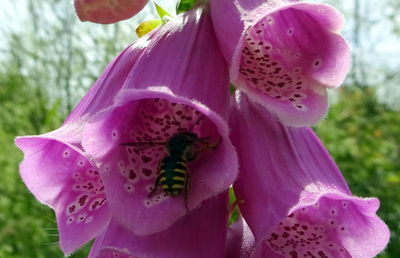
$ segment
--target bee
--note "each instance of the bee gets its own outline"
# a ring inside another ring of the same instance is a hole
[[[194,161],[203,152],[209,149],[216,149],[221,139],[216,143],[210,143],[208,140],[212,137],[199,137],[196,133],[192,132],[193,127],[201,121],[204,116],[202,116],[187,130],[180,129],[165,142],[130,142],[119,144],[123,146],[145,146],[151,147],[157,145],[165,145],[168,154],[160,160],[159,167],[159,174],[156,180],[152,191],[149,193],[148,198],[152,197],[158,190],[160,186],[167,195],[174,197],[184,192],[185,208],[188,213],[187,199],[190,188],[191,181],[187,166],[188,163]],[[179,124],[173,116],[175,124]]]

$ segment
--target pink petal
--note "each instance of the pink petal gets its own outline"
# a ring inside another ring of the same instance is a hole
[[[229,109],[229,84],[226,64],[219,51],[212,27],[207,7],[200,7],[169,22],[151,35],[146,48],[146,54],[141,55],[125,83],[124,88],[117,97],[113,106],[92,119],[86,128],[83,147],[101,166],[110,208],[116,221],[139,235],[155,233],[166,229],[187,213],[185,206],[192,210],[205,200],[224,191],[233,183],[237,173],[237,163],[235,151],[229,140],[227,126],[225,120]],[[198,155],[198,159],[192,162],[187,162],[187,170],[191,177],[191,187],[186,200],[184,192],[173,198],[165,194],[160,188],[154,197],[148,197],[156,181],[159,171],[159,162],[168,155],[164,144],[142,149],[134,146],[122,146],[121,144],[132,142],[165,142],[178,132],[191,130],[201,137],[205,137],[208,143],[216,145],[216,149],[202,152]]]
[[[91,256],[89,253],[89,257],[104,258],[139,258],[136,256],[132,255],[129,251],[122,249],[115,248],[109,247],[105,247],[95,256]]]
[[[132,17],[144,8],[148,0],[75,0],[74,3],[77,15],[81,21],[88,21],[102,24],[106,24],[115,23],[122,20],[128,19]]]
[[[54,209],[56,214],[60,240],[60,246],[66,256],[93,238],[104,230],[110,219],[107,204],[107,199],[104,192],[104,186],[96,167],[92,166],[88,160],[79,149],[75,147],[73,143],[67,144],[68,140],[72,140],[76,136],[64,126],[58,130],[41,136],[33,136],[17,137],[16,142],[17,146],[24,152],[25,158],[20,166],[21,177],[28,188],[38,200]],[[64,138],[69,135],[69,139]]]
[[[192,212],[178,221],[166,231],[146,236],[140,236],[136,235],[122,227],[113,221],[107,229],[106,232],[97,238],[92,248],[89,258],[95,258],[105,257],[97,255],[106,249],[123,250],[131,255],[130,257],[174,258],[184,258],[189,257],[193,258],[216,257],[223,257],[227,231],[227,194],[224,193],[216,197],[210,198]]]
[[[376,198],[359,198],[353,196],[334,162],[310,128],[291,128],[281,125],[274,116],[267,112],[262,106],[249,102],[244,94],[239,94],[237,105],[232,116],[232,141],[237,148],[240,160],[241,172],[234,186],[236,196],[243,200],[240,208],[244,217],[255,235],[258,246],[255,257],[300,257],[311,254],[317,257],[372,257],[382,251],[389,239],[389,230],[382,220],[375,215],[380,203]]]
[[[120,93],[120,103],[116,103],[115,107],[99,115],[99,119],[95,119],[86,129],[84,147],[96,160],[101,160],[106,191],[113,217],[120,223],[140,235],[158,232],[167,228],[182,216],[186,214],[184,193],[172,199],[162,191],[158,191],[154,197],[148,198],[159,171],[159,163],[167,154],[164,145],[160,145],[142,150],[132,146],[121,147],[120,143],[150,141],[165,142],[181,128],[187,129],[193,127],[192,131],[200,137],[210,137],[209,142],[220,142],[215,150],[210,150],[200,154],[196,161],[188,162],[188,171],[191,177],[191,188],[188,196],[187,203],[189,210],[195,209],[202,201],[227,189],[236,177],[237,166],[235,153],[228,137],[228,131],[224,121],[215,113],[199,103],[158,90],[125,90]],[[199,125],[193,126],[197,120]]]
[[[229,227],[228,231],[228,235],[226,249],[226,253],[225,258],[248,258],[253,252],[255,248],[255,240],[253,234],[250,229],[245,220],[240,216],[236,222]]]
[[[102,183],[96,167],[92,166],[81,149],[82,131],[87,119],[95,113],[111,104],[114,96],[122,87],[141,50],[136,46],[141,44],[140,40],[123,51],[105,70],[103,74],[96,82],[82,100],[74,109],[64,123],[62,127],[52,132],[37,136],[25,136],[16,138],[16,144],[24,153],[24,159],[20,167],[21,176],[27,186],[37,199],[55,210],[60,234],[60,245],[66,255],[70,253],[94,237],[105,228],[110,218]],[[147,40],[145,36],[142,40]]]
[[[253,99],[263,104],[267,109],[276,114],[283,123],[293,126],[305,126],[313,124],[323,117],[327,109],[326,88],[339,86],[343,81],[350,67],[350,53],[347,45],[341,36],[337,34],[343,24],[343,16],[329,5],[290,2],[284,1],[254,1],[250,3],[243,0],[235,4],[229,0],[216,1],[212,1],[213,19],[219,41],[227,59],[230,63],[231,78],[234,84],[249,95]],[[223,8],[225,15],[218,15]]]

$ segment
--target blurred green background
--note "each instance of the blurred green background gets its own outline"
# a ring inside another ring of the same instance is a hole
[[[70,1],[46,0],[3,0],[0,15],[0,50],[0,164],[1,171],[0,190],[0,258],[33,258],[63,257],[57,245],[58,238],[54,215],[51,210],[37,202],[24,186],[18,174],[18,165],[23,155],[13,144],[14,136],[45,133],[58,127],[71,109],[99,75],[106,64],[134,38],[134,30],[139,21],[155,17],[154,11],[150,8],[145,9],[137,18],[115,25],[103,26],[78,22]],[[396,14],[400,4],[395,0],[378,1],[374,0],[335,0],[329,1],[343,12],[347,20],[344,35],[353,48],[353,68],[343,87],[331,93],[331,108],[327,117],[314,128],[331,153],[347,179],[354,194],[362,197],[375,196],[381,200],[380,216],[390,227],[392,236],[390,245],[379,257],[400,257],[400,116],[399,85],[400,19]],[[86,257],[89,250],[87,246],[70,257]],[[173,1],[157,1],[172,12]]]

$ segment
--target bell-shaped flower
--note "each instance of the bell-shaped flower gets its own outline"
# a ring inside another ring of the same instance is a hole
[[[236,0],[211,0],[213,22],[222,51],[230,65],[230,71],[231,79],[235,86],[263,105],[271,112],[277,115],[284,124],[298,127],[311,125],[318,121],[327,112],[327,88],[332,88],[340,85],[344,79],[350,67],[350,56],[348,45],[338,33],[343,27],[343,18],[341,14],[330,6],[323,4],[315,4],[286,0]]]
[[[88,258],[115,257],[141,257],[164,258],[185,258],[189,257],[194,258],[219,258],[224,257],[224,246],[226,241],[227,229],[227,200],[228,194],[225,192],[217,196],[210,198],[177,222],[171,227],[164,231],[150,235],[143,236],[139,236],[121,226],[113,220],[104,233],[97,237]],[[126,256],[117,256],[117,254],[122,255]]]
[[[353,196],[336,165],[311,129],[307,128],[291,128],[283,125],[261,105],[252,102],[243,94],[239,94],[231,117],[232,135],[231,139],[238,151],[240,170],[238,178],[234,185],[235,194],[240,199],[239,206],[243,216],[254,234],[257,244],[253,257],[373,257],[383,250],[389,239],[389,231],[387,225],[375,214],[380,204],[377,198],[359,198]]]
[[[42,135],[17,137],[15,143],[24,153],[24,159],[20,166],[21,177],[28,188],[38,200],[54,209],[57,219],[60,245],[63,252],[67,255],[100,233],[106,226],[110,218],[102,179],[100,177],[98,168],[94,166],[82,149],[81,145],[83,128],[87,119],[100,110],[112,104],[112,99],[121,88],[142,49],[138,46],[142,40],[146,40],[145,37],[124,50],[106,69],[79,104],[75,108],[60,128],[56,130]]]
[[[118,22],[122,20],[128,19],[132,17],[144,8],[148,0],[75,0],[74,4],[77,15],[81,21],[88,21],[96,23],[105,24],[109,24]]]
[[[83,147],[101,168],[100,172],[104,181],[106,195],[113,219],[124,227],[138,235],[147,235],[165,230],[204,201],[226,190],[236,178],[238,167],[236,153],[228,137],[227,117],[229,108],[229,82],[227,65],[219,50],[212,26],[208,6],[202,6],[187,13],[180,15],[149,35],[149,40],[143,45],[145,51],[137,61],[122,89],[115,100],[113,106],[93,117],[85,128]]]

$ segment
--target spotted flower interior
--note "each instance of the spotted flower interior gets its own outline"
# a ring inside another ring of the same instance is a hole
[[[137,117],[130,117],[131,121],[127,121],[120,130],[112,130],[112,137],[120,144],[116,147],[124,150],[124,159],[114,164],[125,181],[123,189],[128,193],[140,194],[144,197],[143,206],[150,207],[157,205],[170,198],[160,187],[154,196],[148,197],[154,186],[156,178],[159,174],[159,168],[161,160],[169,154],[166,145],[167,141],[180,132],[191,132],[196,133],[199,138],[207,138],[210,144],[215,144],[218,138],[218,134],[215,130],[215,128],[205,116],[193,108],[187,105],[175,103],[162,99],[146,99],[126,107],[127,111],[135,105],[140,106]],[[193,146],[193,151],[200,150],[201,146]],[[188,173],[190,173],[190,164],[187,165]]]
[[[266,107],[272,112],[278,115],[281,121],[288,125],[295,126],[308,126],[317,122],[327,112],[327,88],[337,87],[342,83],[349,69],[350,57],[348,47],[346,43],[337,32],[341,29],[342,16],[332,8],[326,5],[316,5],[301,3],[274,6],[273,1],[265,4],[268,8],[256,11],[251,14],[247,14],[249,20],[241,40],[240,46],[237,50],[232,68],[234,84]]]
[[[69,252],[94,237],[94,234],[104,228],[109,220],[109,215],[107,201],[103,181],[100,177],[99,170],[78,152],[64,145],[57,143],[52,150],[52,155],[58,155],[59,164],[62,164],[68,172],[66,177],[63,182],[63,191],[57,198],[56,210],[58,225],[60,233],[60,241],[61,245],[65,251]],[[48,161],[57,160],[57,157],[52,158],[47,156]]]
[[[286,102],[291,104],[293,108],[300,110],[307,109],[307,99],[312,91],[321,91],[318,86],[310,87],[310,75],[316,70],[320,69],[326,62],[329,63],[328,57],[325,53],[331,52],[333,47],[330,36],[313,17],[302,11],[291,8],[270,14],[248,29],[245,34],[245,40],[240,63],[240,73],[250,86],[264,94],[276,102]],[[320,9],[321,14],[325,9]]]
[[[167,228],[175,220],[197,206],[204,200],[226,189],[232,181],[228,176],[222,176],[218,173],[225,175],[228,154],[216,126],[209,118],[208,110],[202,106],[197,107],[186,100],[186,104],[175,102],[171,99],[155,98],[145,98],[127,102],[123,105],[117,107],[107,114],[100,124],[93,125],[88,136],[89,147],[91,141],[96,145],[93,150],[107,149],[103,157],[98,158],[101,162],[101,173],[104,179],[106,193],[113,216],[117,221],[137,234],[145,234],[154,233]],[[170,165],[172,169],[179,165],[179,169],[184,171],[191,179],[181,178],[181,191],[174,196],[167,193],[161,184],[153,194],[152,192],[159,174],[161,161],[170,154],[166,144],[173,136],[185,132],[194,133],[199,140],[186,148],[198,158],[194,160]]]
[[[272,250],[286,257],[321,257],[325,258],[348,257],[352,257],[344,243],[348,239],[356,239],[361,237],[362,228],[366,228],[368,221],[362,218],[364,215],[357,209],[356,205],[347,200],[337,200],[326,198],[322,198],[314,205],[301,208],[289,215],[286,219],[282,221],[266,241]]]
[[[45,137],[39,136],[27,136],[18,138],[16,142],[29,159],[24,159],[21,165],[21,176],[28,187],[37,199],[53,208],[56,214],[60,240],[60,245],[64,253],[68,254],[77,248],[90,240],[102,231],[107,225],[110,219],[108,207],[108,202],[105,193],[105,188],[98,169],[90,163],[88,159],[81,152],[70,145],[65,144],[53,139],[49,136]],[[64,134],[59,132],[60,136],[55,133],[48,135],[57,138]]]
[[[91,223],[96,215],[96,211],[100,210],[107,203],[107,199],[105,195],[103,180],[101,179],[97,168],[93,166],[85,159],[72,150],[67,148],[62,153],[63,159],[76,163],[75,169],[74,169],[68,184],[65,184],[71,187],[65,191],[69,193],[67,204],[65,208],[65,213],[60,216],[60,219],[64,219],[67,225],[71,225],[83,223],[87,224]]]

